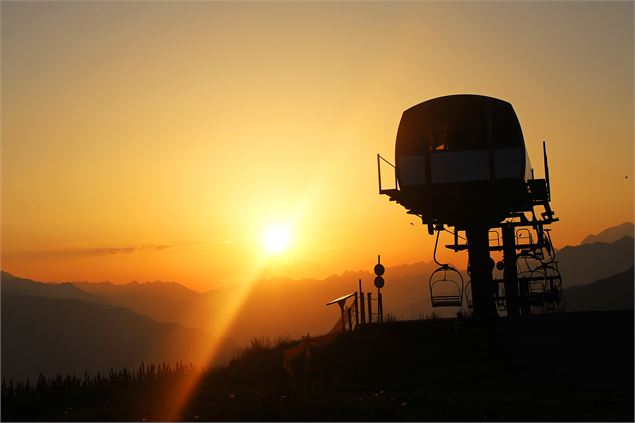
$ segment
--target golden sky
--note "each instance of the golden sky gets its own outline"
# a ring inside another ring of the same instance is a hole
[[[320,277],[350,269],[371,269],[379,253],[387,265],[431,259],[434,238],[400,207],[377,194],[376,152],[394,161],[394,139],[402,111],[432,97],[457,93],[475,93],[501,98],[512,103],[520,119],[532,163],[541,176],[541,141],[548,140],[554,209],[562,221],[553,226],[556,246],[578,243],[586,235],[633,218],[633,2],[577,2],[449,2],[296,3],[292,2],[2,2],[2,268],[19,275],[44,280],[132,281],[175,280],[200,291],[262,275]],[[262,232],[275,224],[290,227],[290,247],[276,256],[263,251]],[[463,266],[465,254],[449,257]]]

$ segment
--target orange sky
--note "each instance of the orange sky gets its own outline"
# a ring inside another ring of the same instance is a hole
[[[392,160],[397,126],[403,110],[426,99],[454,93],[476,93],[505,99],[515,106],[533,164],[541,176],[541,140],[548,140],[554,208],[562,221],[553,226],[556,246],[578,243],[586,235],[633,218],[633,3],[543,2],[402,3],[2,2],[2,268],[19,275],[44,280],[132,281],[175,280],[199,291],[263,275],[322,277],[348,269],[371,269],[379,252],[387,265],[431,259],[434,239],[403,209],[377,194],[376,152]],[[277,256],[267,256],[262,249],[261,231],[277,222],[292,227],[292,248]],[[452,262],[463,265],[465,255],[452,256]]]

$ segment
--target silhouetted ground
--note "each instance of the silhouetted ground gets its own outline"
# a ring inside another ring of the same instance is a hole
[[[185,420],[452,420],[494,420],[513,421],[560,420],[583,421],[634,421],[633,311],[623,312],[596,312],[537,315],[514,321],[503,319],[486,327],[471,321],[448,320],[393,322],[365,327],[341,337],[332,346],[312,352],[311,383],[291,389],[288,376],[281,367],[281,351],[288,343],[269,348],[256,341],[242,356],[227,367],[206,373],[180,416]],[[162,418],[161,407],[171,400],[171,392],[184,378],[197,372],[182,367],[179,372],[131,378],[64,390],[62,378],[57,386],[10,394],[3,388],[2,420],[157,420]],[[304,358],[297,358],[293,364],[299,379],[303,378]]]

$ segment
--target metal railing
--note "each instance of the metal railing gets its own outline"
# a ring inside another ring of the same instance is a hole
[[[388,160],[384,158],[379,154],[377,154],[378,182],[379,194],[383,194],[389,191],[399,190],[396,166],[388,161]],[[394,175],[394,188],[388,188],[384,189],[382,185],[382,175],[381,171],[382,163],[386,164],[393,168],[392,172]]]

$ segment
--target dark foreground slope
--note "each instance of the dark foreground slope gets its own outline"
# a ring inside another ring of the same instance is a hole
[[[305,374],[305,359],[301,356],[292,363],[299,382],[308,376],[308,384],[290,388],[288,377],[281,367],[282,346],[267,348],[257,345],[227,367],[205,373],[179,414],[182,420],[383,420],[453,421],[460,420],[547,421],[562,420],[585,421],[633,421],[633,313],[616,311],[538,315],[516,321],[504,320],[485,326],[469,321],[448,320],[392,322],[362,328],[351,334],[345,334],[329,347],[312,350],[309,375]],[[161,406],[172,398],[180,379],[153,377],[131,382],[88,384],[88,389],[76,384],[75,392],[44,388],[37,393],[3,395],[3,419],[76,420],[157,420],[165,418]]]
[[[635,290],[634,273],[634,268],[632,267],[628,270],[583,286],[576,286],[564,289],[564,296],[566,300],[566,308],[570,311],[588,311],[611,310],[633,310]]]
[[[614,420],[633,420],[633,316],[632,312],[599,312],[538,315],[516,321],[503,319],[487,328],[471,322],[442,321],[397,322],[359,331],[346,348],[346,340],[342,338],[342,348],[346,353],[337,353],[333,350],[315,351],[313,372],[322,376],[332,390],[347,384],[363,386],[365,391],[384,392],[372,406],[383,404],[377,412],[385,419],[462,420]],[[395,398],[403,407],[393,404],[389,397]]]

